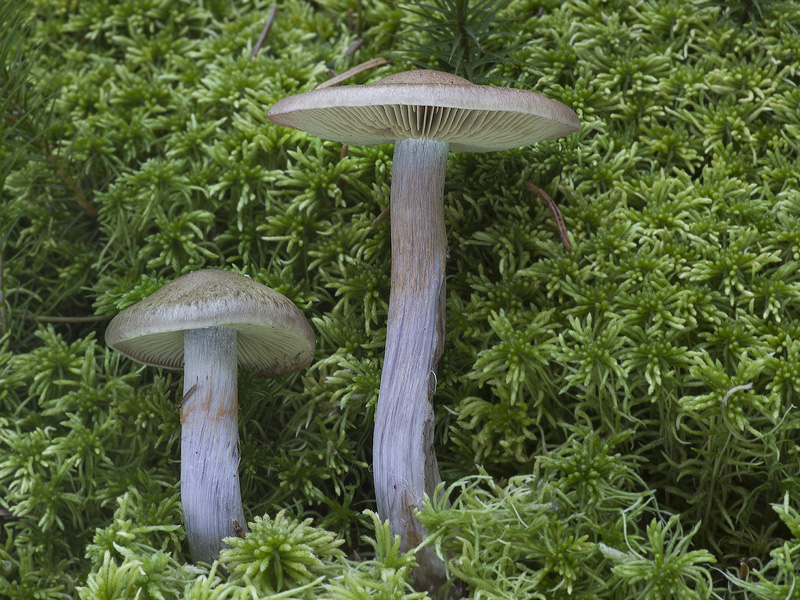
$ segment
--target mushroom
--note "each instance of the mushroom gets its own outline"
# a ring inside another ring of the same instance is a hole
[[[297,371],[308,366],[313,358],[315,339],[312,329],[297,307],[283,295],[241,274],[219,270],[201,270],[180,277],[165,285],[147,298],[119,313],[109,324],[104,337],[108,346],[141,363],[171,369],[184,369],[184,394],[180,410],[181,434],[181,499],[189,548],[194,561],[213,562],[224,545],[221,539],[236,535],[235,525],[246,526],[240,492],[239,477],[237,363],[261,375],[272,377]]]
[[[286,98],[272,106],[267,117],[275,123],[351,145],[395,144],[391,190],[391,226],[392,272],[385,355],[376,414],[373,449],[375,489],[379,515],[390,522],[393,533],[400,535],[404,551],[420,544],[425,531],[412,512],[422,507],[424,495],[432,496],[440,478],[433,445],[434,416],[431,396],[435,388],[436,366],[441,355],[444,337],[445,263],[448,254],[444,221],[443,194],[448,151],[484,152],[508,149],[564,136],[581,129],[578,117],[569,107],[534,92],[477,85],[456,76],[427,69],[392,75],[372,84],[318,89]],[[416,556],[420,565],[415,574],[416,589],[437,593],[445,579],[444,565],[430,548],[423,548]]]

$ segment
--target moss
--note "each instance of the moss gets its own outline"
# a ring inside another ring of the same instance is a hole
[[[745,591],[754,598],[786,598],[797,588],[800,396],[800,150],[798,13],[768,2],[599,1],[474,3],[500,10],[468,15],[483,53],[448,64],[442,55],[461,48],[449,13],[363,0],[285,1],[262,48],[250,58],[271,6],[267,1],[87,0],[59,5],[13,2],[0,7],[17,16],[0,24],[2,300],[0,358],[0,597],[237,598],[274,590],[246,574],[258,564],[242,554],[238,569],[187,563],[177,491],[180,375],[144,368],[107,351],[101,341],[107,319],[182,273],[206,267],[234,269],[278,290],[300,305],[318,333],[315,363],[303,374],[266,381],[240,374],[242,485],[248,521],[275,522],[321,536],[346,554],[321,553],[312,574],[296,580],[298,598],[420,597],[408,587],[414,558],[399,553],[389,532],[372,512],[371,436],[384,344],[390,269],[389,224],[370,225],[389,203],[391,146],[349,148],[269,124],[265,113],[274,102],[377,55],[392,55],[394,63],[356,77],[361,84],[412,66],[412,60],[543,93],[576,109],[583,129],[569,138],[491,155],[450,154],[446,190],[448,244],[447,340],[437,379],[436,449],[446,486],[423,515],[433,544],[469,596],[570,598],[721,597]],[[565,250],[547,207],[524,187],[527,181],[546,191],[560,207],[574,249]]]

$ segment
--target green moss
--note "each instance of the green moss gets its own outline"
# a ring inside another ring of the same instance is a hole
[[[182,273],[208,267],[241,271],[289,296],[312,321],[318,338],[315,362],[301,375],[264,381],[242,372],[239,385],[242,488],[248,521],[280,524],[325,537],[349,557],[324,552],[288,595],[327,598],[416,598],[409,586],[412,563],[372,512],[371,437],[384,342],[390,271],[389,224],[370,225],[390,201],[391,146],[349,148],[272,125],[265,117],[270,105],[375,56],[391,55],[394,63],[357,76],[359,84],[422,63],[545,94],[575,108],[583,123],[580,134],[498,154],[451,154],[445,191],[449,246],[446,344],[436,383],[438,459],[447,485],[422,516],[432,544],[471,597],[621,598],[747,595],[778,600],[797,593],[800,396],[800,95],[798,14],[775,3],[540,1],[469,3],[490,10],[453,22],[457,2],[410,10],[369,0],[285,1],[260,52],[250,57],[272,6],[268,1],[86,0],[58,5],[6,3],[0,27],[0,237],[2,241],[0,398],[0,596],[12,598],[241,598],[276,590],[276,582],[243,577],[262,563],[242,554],[236,568],[187,564],[178,496],[180,376],[142,367],[107,351],[101,341],[107,319]],[[547,208],[523,186],[527,180],[545,190],[560,207],[574,248],[565,251]]]

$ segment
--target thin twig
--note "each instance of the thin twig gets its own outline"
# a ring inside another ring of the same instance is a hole
[[[390,215],[390,211],[391,205],[388,205],[373,221],[370,226],[371,229],[375,229],[381,223]]]
[[[524,184],[527,188],[544,201],[554,218],[563,244],[568,251],[572,250],[572,246],[568,236],[568,232],[558,208],[554,201],[549,196],[546,192],[537,186],[526,181]]]
[[[199,383],[199,382],[193,385],[184,395],[181,400],[180,407],[182,410],[183,405],[188,398],[194,393]]]
[[[256,55],[262,46],[271,28],[275,18],[277,11],[277,4],[273,4],[268,17],[264,28],[258,40],[251,53],[250,57],[251,61]]]
[[[14,123],[26,128],[32,141],[36,143],[42,155],[55,171],[61,181],[72,193],[75,199],[87,216],[93,219],[97,219],[97,209],[86,197],[69,174],[58,156],[52,152],[44,133],[38,129],[36,125],[30,117],[22,103],[15,98],[11,98],[10,103],[14,110],[14,114],[18,115]],[[0,79],[0,89],[5,82]]]
[[[71,317],[61,316],[33,315],[27,314],[23,316],[25,320],[43,323],[84,323],[99,322],[109,320],[112,316],[93,316]],[[21,314],[19,318],[23,318]]]
[[[345,53],[345,57],[350,57],[359,49],[362,44],[363,39],[359,38],[353,42],[349,45]]]
[[[86,197],[66,170],[58,156],[52,153],[44,138],[40,138],[40,145],[45,156],[48,161],[55,170],[64,185],[72,191],[73,195],[78,203],[87,215],[94,220],[97,216],[97,209]]]
[[[368,70],[374,68],[388,64],[390,62],[385,58],[381,57],[377,57],[360,64],[337,76],[333,77],[327,81],[317,86],[317,89],[325,88],[337,85],[356,75]]]

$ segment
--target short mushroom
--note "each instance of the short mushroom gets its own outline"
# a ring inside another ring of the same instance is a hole
[[[569,107],[534,92],[477,85],[459,77],[435,71],[422,70],[395,74],[372,84],[318,89],[282,99],[269,110],[268,118],[278,124],[351,145],[395,144],[391,190],[392,275],[385,355],[378,400],[373,446],[376,498],[380,515],[391,522],[392,532],[400,534],[404,551],[421,543],[424,531],[412,512],[422,506],[424,494],[432,495],[440,479],[433,444],[433,409],[431,397],[437,362],[442,352],[444,333],[445,269],[447,249],[443,204],[444,183],[448,151],[484,152],[509,149],[568,135],[580,129],[579,119]],[[436,593],[444,580],[444,566],[429,547],[416,554],[420,565],[415,574],[416,588]]]
[[[171,369],[184,369],[184,394],[181,406],[181,497],[189,549],[195,561],[212,562],[224,546],[222,538],[236,535],[234,520],[242,527],[246,525],[240,492],[239,477],[237,363],[261,375],[272,377],[297,371],[308,366],[313,358],[315,339],[312,329],[297,307],[283,295],[241,274],[219,270],[201,270],[176,278],[145,299],[121,312],[109,324],[105,336],[108,346],[141,363]]]

